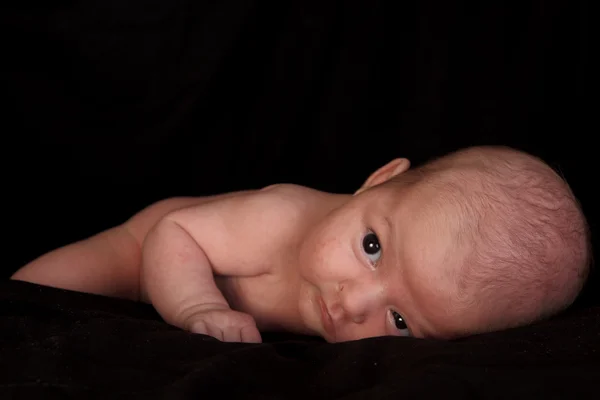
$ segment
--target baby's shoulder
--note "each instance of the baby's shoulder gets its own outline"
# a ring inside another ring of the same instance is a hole
[[[256,192],[256,196],[260,199],[264,207],[271,209],[277,209],[283,212],[288,212],[292,214],[296,214],[301,216],[306,213],[319,209],[321,204],[325,205],[328,194],[305,186],[290,184],[275,184],[266,187]]]
[[[327,194],[304,186],[289,184],[275,184],[261,189],[245,192],[237,196],[228,197],[209,206],[213,211],[206,210],[209,214],[227,215],[227,218],[243,221],[248,225],[257,227],[264,226],[280,227],[282,229],[300,229],[318,218],[327,202]]]
[[[278,227],[291,226],[299,229],[319,218],[327,203],[327,194],[307,187],[290,184],[277,184],[260,189],[229,193],[201,199],[194,205],[177,211],[180,219],[204,226],[221,227],[234,227],[237,232],[249,234],[249,230],[265,227]]]
[[[298,201],[296,202],[310,201],[314,200],[314,198],[319,196],[320,192],[314,189],[304,186],[293,184],[282,183],[270,185],[259,190],[255,193],[270,198],[274,201],[279,201],[283,202],[290,201]]]
[[[279,222],[293,222],[298,219],[306,219],[311,214],[318,210],[326,197],[325,193],[303,186],[291,184],[276,184],[260,189],[235,192],[201,198],[184,208],[178,211],[179,215],[187,219],[202,221],[206,222],[215,220],[215,222],[229,220],[236,221],[237,227],[243,222],[257,224]]]
[[[283,258],[289,257],[290,250],[302,236],[308,226],[318,220],[315,214],[307,205],[315,195],[310,189],[295,185],[272,185],[263,189],[228,194],[220,197],[214,197],[209,201],[194,207],[178,211],[178,220],[188,227],[209,257],[216,271],[221,275],[234,276],[256,276],[268,270],[273,271]]]

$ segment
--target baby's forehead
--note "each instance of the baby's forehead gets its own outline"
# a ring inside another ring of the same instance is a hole
[[[458,198],[451,199],[448,189],[421,185],[414,185],[407,190],[402,187],[393,189],[386,193],[388,205],[387,216],[396,234],[395,238],[396,244],[405,257],[410,257],[415,264],[431,264],[433,273],[437,274],[437,278],[451,280],[457,273],[457,263],[466,249],[463,242],[467,232],[472,230],[471,222],[464,220],[468,217],[461,208],[462,200]],[[422,283],[429,280],[425,279]]]
[[[408,216],[425,217],[429,219],[443,219],[454,213],[460,211],[460,205],[464,203],[469,194],[460,181],[451,176],[440,179],[424,179],[420,181],[398,182],[390,182],[388,188],[379,195],[381,201],[387,206],[376,209],[377,211],[389,213],[393,219],[404,219]]]

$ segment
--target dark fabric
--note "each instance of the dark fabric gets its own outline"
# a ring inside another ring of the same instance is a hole
[[[593,132],[599,132],[597,118],[592,119],[592,82],[598,78],[589,61],[596,47],[589,33],[594,14],[586,1],[467,2],[463,1],[299,1],[262,2],[249,0],[192,1],[124,0],[23,1],[0,5],[0,77],[2,104],[3,231],[7,236],[1,270],[3,278],[42,253],[116,225],[151,202],[175,195],[204,195],[288,181],[330,191],[353,192],[373,170],[395,157],[407,156],[414,165],[466,145],[505,144],[540,155],[564,175],[577,195],[595,233],[598,225],[597,156]],[[571,316],[536,326],[447,343],[388,338],[333,345],[309,338],[272,335],[271,342],[259,346],[228,344],[174,330],[156,319],[150,307],[7,281],[0,283],[0,398],[30,394],[45,398],[108,396],[181,399],[227,395],[255,398],[370,398],[436,396],[542,398],[596,397],[600,368],[598,278],[594,275]]]
[[[7,282],[0,285],[0,306],[3,343],[0,354],[4,370],[0,377],[0,396],[7,399],[11,396],[60,395],[66,398],[155,398],[181,399],[204,398],[382,398],[547,398],[597,398],[596,386],[600,375],[600,307],[534,326],[450,342],[387,337],[328,345],[320,340],[282,335],[267,335],[264,343],[257,345],[222,343],[209,337],[186,333],[162,323],[150,307],[127,301],[119,301],[16,282]]]

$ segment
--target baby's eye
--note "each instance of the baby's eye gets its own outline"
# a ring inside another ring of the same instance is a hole
[[[381,256],[381,247],[379,241],[377,237],[374,233],[370,232],[364,236],[362,244],[364,252],[371,262],[374,264],[378,261]]]
[[[404,319],[400,314],[395,311],[391,310],[391,317],[393,321],[395,328],[397,329],[401,336],[410,336],[410,332],[407,325],[405,320]]]

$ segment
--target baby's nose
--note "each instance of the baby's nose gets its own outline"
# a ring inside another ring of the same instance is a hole
[[[371,312],[382,306],[383,292],[383,287],[374,280],[370,279],[362,279],[359,281],[341,283],[339,289],[340,301],[340,305],[344,314],[347,319],[359,324],[363,322]]]

